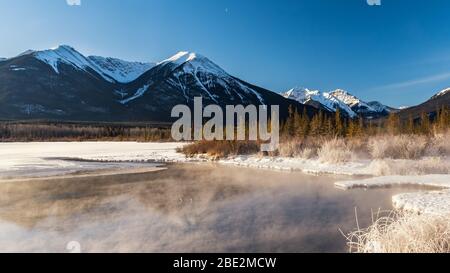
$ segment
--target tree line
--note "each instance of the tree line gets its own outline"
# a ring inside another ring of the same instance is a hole
[[[406,120],[401,120],[398,114],[393,112],[388,117],[383,120],[368,120],[361,117],[350,119],[344,117],[339,108],[334,115],[325,115],[322,111],[310,118],[305,109],[303,113],[299,113],[291,108],[289,110],[289,116],[281,127],[281,136],[285,138],[300,138],[324,136],[335,137],[347,137],[351,138],[381,134],[390,134],[394,135],[401,134],[422,134],[426,135],[444,131],[450,129],[450,112],[448,107],[444,106],[436,110],[436,114],[431,115],[423,112],[419,118],[414,118],[411,116]]]

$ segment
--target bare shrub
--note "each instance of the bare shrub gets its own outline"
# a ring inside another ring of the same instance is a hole
[[[305,148],[299,153],[298,157],[304,159],[310,159],[314,158],[317,154],[317,150],[312,148]]]
[[[433,137],[429,146],[427,149],[426,154],[430,156],[450,156],[450,131],[446,131],[448,132],[437,134]]]
[[[425,155],[425,152],[428,144],[426,136],[405,135],[401,135],[397,136],[385,135],[387,136],[381,136],[370,139],[368,145],[369,150],[373,158],[378,159],[390,158],[395,159],[417,159]]]
[[[326,163],[332,163],[336,164],[348,162],[352,160],[353,156],[352,152],[344,140],[336,138],[325,142],[322,146],[318,151],[319,161]]]
[[[295,157],[299,155],[301,153],[302,149],[302,142],[297,140],[288,140],[290,141],[285,141],[281,143],[280,142],[279,151],[279,155],[283,157]]]
[[[355,253],[450,253],[450,217],[446,216],[425,214],[421,215],[403,212],[386,212],[384,217],[377,216],[375,222],[369,227],[365,229],[359,229],[351,233],[346,237],[348,241],[349,251]]]
[[[253,141],[199,141],[185,146],[178,151],[188,156],[192,157],[192,156],[205,154],[212,157],[218,158],[222,158],[233,155],[238,155],[255,154],[260,152],[260,146],[257,142]]]
[[[369,169],[371,174],[378,176],[401,175],[416,175],[439,174],[450,174],[450,162],[442,159],[438,157],[428,157],[420,160],[397,160],[389,159],[375,160],[370,164]]]

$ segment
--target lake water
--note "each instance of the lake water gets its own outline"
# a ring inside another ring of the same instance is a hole
[[[333,187],[334,182],[351,178],[331,176],[311,176],[300,173],[279,172],[220,166],[212,164],[176,164],[167,166],[167,170],[143,174],[130,174],[105,177],[93,177],[46,181],[34,181],[0,184],[0,252],[66,252],[68,242],[78,242],[82,252],[347,252],[346,242],[338,228],[346,232],[356,229],[355,206],[357,209],[360,226],[370,225],[372,211],[391,209],[391,196],[408,190],[402,189],[388,189],[343,191]]]

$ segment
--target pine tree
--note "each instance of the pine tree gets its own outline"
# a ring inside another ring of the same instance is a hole
[[[341,111],[340,108],[337,108],[335,115],[335,134],[338,136],[343,136],[344,134],[344,127],[341,115]]]
[[[429,134],[430,132],[430,120],[429,115],[424,112],[422,112],[421,117],[421,132],[424,134]]]
[[[386,129],[387,127],[387,132],[392,135],[395,135],[399,133],[400,121],[398,115],[394,113],[391,113],[388,118]]]
[[[414,120],[412,116],[413,115],[409,115],[405,130],[406,133],[409,134],[414,134],[415,132],[415,125]]]

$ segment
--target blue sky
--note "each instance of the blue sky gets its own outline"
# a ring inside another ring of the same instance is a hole
[[[369,6],[365,0],[128,0],[81,0],[81,5],[69,6],[65,0],[0,0],[0,57],[10,57],[28,49],[44,49],[60,44],[70,44],[83,53],[118,57],[131,60],[158,61],[166,58],[181,50],[194,51],[210,58],[230,73],[247,81],[275,91],[284,91],[296,85],[325,91],[338,88],[342,88],[366,100],[378,100],[394,106],[412,105],[422,102],[440,90],[450,86],[450,0],[381,0],[381,6]]]

